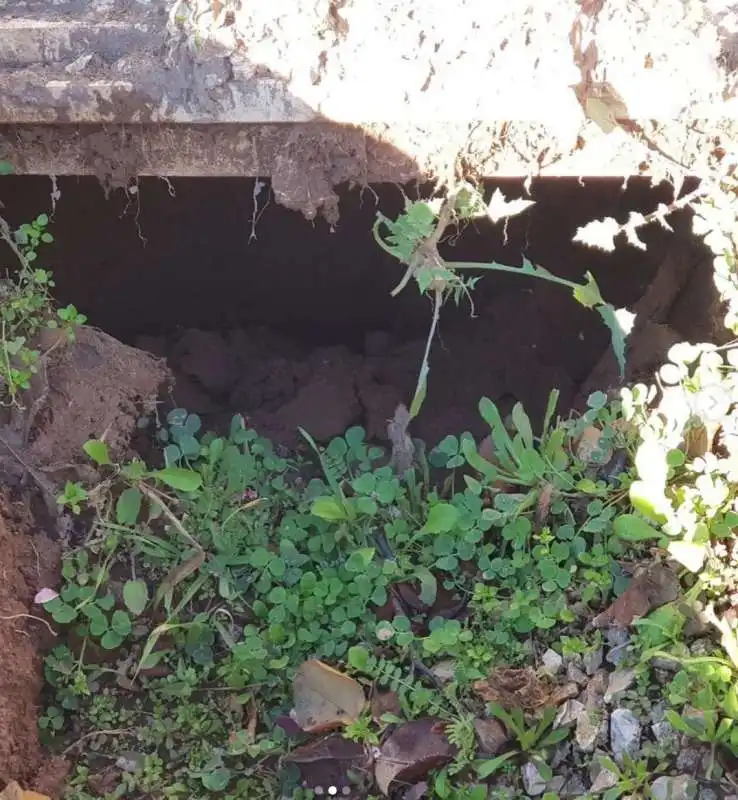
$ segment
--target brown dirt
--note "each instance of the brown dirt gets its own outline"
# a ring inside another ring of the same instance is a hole
[[[61,548],[36,526],[26,505],[12,501],[4,491],[0,496],[0,615],[7,619],[0,620],[0,785],[15,779],[24,786],[55,797],[66,775],[64,763],[44,754],[38,739],[38,718],[42,685],[42,654],[52,644],[53,639],[44,624],[23,615],[34,613],[33,597],[41,587],[58,585]]]
[[[39,344],[40,352],[47,353],[29,391],[23,396],[23,410],[15,410],[0,430],[0,467],[6,476],[17,475],[28,467],[35,472],[34,479],[41,484],[37,475],[43,475],[52,482],[60,477],[57,473],[73,471],[86,461],[82,447],[89,438],[101,438],[106,441],[113,459],[125,457],[138,416],[153,409],[160,387],[167,379],[168,373],[161,361],[146,353],[136,350],[93,328],[83,327],[77,333],[76,341],[70,344],[48,331]],[[13,448],[11,453],[3,453],[2,443]]]

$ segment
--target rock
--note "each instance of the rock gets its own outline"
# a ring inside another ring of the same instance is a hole
[[[651,797],[655,800],[695,800],[698,792],[698,786],[695,780],[691,776],[685,775],[680,776],[663,776],[656,779],[651,785]]]
[[[555,720],[555,726],[559,727],[576,723],[579,716],[586,711],[584,704],[579,701],[574,699],[570,699],[561,706]]]
[[[566,779],[563,775],[558,775],[560,776],[555,776],[552,780],[547,783],[546,788],[546,792],[554,794],[558,796],[564,784]]]
[[[588,710],[593,710],[601,709],[604,701],[604,697],[609,677],[607,672],[600,670],[588,681],[584,691],[581,696],[580,699]]]
[[[674,659],[658,656],[651,657],[650,663],[652,668],[656,670],[661,670],[670,674],[676,673],[681,667],[680,662]]]
[[[495,755],[501,752],[509,740],[509,737],[503,725],[497,719],[475,719],[474,725],[482,752],[486,755]]]
[[[548,649],[542,656],[542,662],[544,671],[548,673],[549,675],[554,676],[560,672],[563,667],[563,660],[562,656],[552,649]]]
[[[594,675],[601,666],[603,662],[603,648],[601,647],[586,653],[583,657],[583,663],[587,674],[591,676]]]
[[[432,674],[440,681],[443,683],[449,683],[455,679],[457,666],[456,661],[452,659],[443,659],[434,665],[431,669]]]
[[[684,773],[697,774],[701,768],[704,752],[703,748],[691,746],[687,744],[690,740],[683,736],[682,741],[682,746],[677,756],[675,765],[677,770]]]
[[[677,735],[673,727],[668,721],[662,720],[651,725],[651,730],[655,740],[662,745],[673,745],[677,743],[678,739]]]
[[[581,798],[587,795],[587,788],[584,780],[579,774],[575,773],[568,777],[561,789],[558,795],[562,798]]]
[[[630,645],[630,638],[629,634],[626,630],[618,628],[610,628],[605,631],[605,639],[610,646],[605,656],[605,660],[609,663],[617,666],[622,660],[627,653]]]
[[[588,680],[587,674],[572,662],[568,662],[566,672],[567,680],[582,685],[586,684]]]
[[[522,777],[524,788],[527,794],[532,797],[542,794],[546,789],[546,782],[540,774],[537,768],[533,762],[527,762],[524,766],[522,772]]]
[[[627,630],[616,628],[610,628],[605,631],[605,639],[611,647],[617,647],[630,643],[630,636]]]
[[[605,703],[609,704],[617,701],[620,697],[635,681],[635,672],[632,668],[631,669],[617,670],[610,674],[607,689],[604,696]]]
[[[620,763],[624,755],[634,756],[640,747],[641,733],[641,725],[638,719],[630,709],[620,708],[612,712],[610,716],[610,744],[615,760]]]
[[[618,775],[604,767],[595,756],[590,766],[590,779],[592,783],[590,790],[591,795],[601,793],[616,785],[618,781]]]
[[[706,787],[700,789],[698,796],[698,800],[718,800],[718,794],[712,789]]]
[[[575,740],[578,748],[584,752],[593,752],[598,743],[604,739],[606,732],[602,726],[607,724],[599,711],[591,710],[586,710],[578,716],[575,731]]]
[[[552,769],[556,769],[568,759],[572,750],[571,743],[564,741],[557,746],[550,757],[550,765]]]
[[[665,716],[666,706],[665,702],[659,702],[650,709],[649,717],[652,723],[657,723],[663,721]]]

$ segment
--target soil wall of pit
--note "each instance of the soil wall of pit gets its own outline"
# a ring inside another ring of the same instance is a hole
[[[117,337],[168,357],[178,377],[177,403],[214,418],[241,410],[272,436],[287,439],[297,425],[318,427],[327,435],[339,433],[346,424],[362,423],[377,434],[399,400],[409,401],[416,380],[432,307],[412,284],[395,299],[389,295],[404,269],[374,243],[371,230],[378,208],[391,218],[403,208],[403,190],[392,185],[340,190],[340,224],[333,229],[321,219],[313,223],[271,202],[269,188],[247,179],[141,179],[133,193],[113,192],[107,200],[94,178],[61,178],[54,186],[45,178],[9,177],[0,181],[0,199],[10,222],[17,225],[41,212],[49,213],[55,242],[38,260],[54,269],[59,302],[73,302],[96,325]],[[561,389],[561,411],[565,413],[608,346],[608,333],[596,314],[578,305],[562,286],[490,272],[473,292],[474,314],[466,303],[445,306],[433,351],[429,399],[414,433],[429,441],[464,430],[481,431],[475,405],[484,395],[508,407],[517,399],[538,417],[552,388]],[[531,188],[532,208],[506,226],[483,219],[447,241],[443,251],[448,258],[520,264],[523,255],[560,276],[579,281],[588,270],[594,273],[605,298],[617,307],[633,307],[646,293],[670,252],[693,247],[686,213],[673,217],[674,234],[654,226],[644,232],[647,251],[624,246],[610,254],[571,244],[578,227],[594,218],[612,216],[624,222],[631,210],[647,212],[672,199],[672,187],[651,188],[646,181],[574,180],[535,181]],[[657,313],[684,338],[705,339],[714,298],[709,270],[694,267]],[[522,181],[486,185],[490,193],[496,185],[509,197],[524,196]],[[296,399],[310,382],[328,386],[295,406]],[[219,381],[204,374],[217,361],[228,377]],[[662,357],[667,340],[654,342],[653,359]],[[193,342],[203,330],[219,336]],[[411,197],[426,187],[405,187]],[[275,385],[275,372],[288,375]]]

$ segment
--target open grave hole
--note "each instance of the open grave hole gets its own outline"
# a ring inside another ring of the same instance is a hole
[[[269,187],[248,179],[142,179],[131,193],[114,192],[107,202],[95,178],[59,178],[59,197],[52,210],[47,178],[6,178],[2,193],[11,225],[47,209],[55,241],[38,262],[53,267],[59,303],[73,303],[96,326],[124,342],[166,358],[176,380],[169,402],[201,415],[205,425],[221,428],[238,411],[260,432],[287,446],[294,444],[299,425],[324,442],[354,424],[363,425],[371,438],[383,439],[395,406],[412,398],[431,316],[431,306],[412,284],[396,298],[390,296],[404,269],[374,243],[371,231],[377,209],[393,218],[403,207],[403,191],[393,184],[341,190],[341,220],[333,230],[322,220],[312,223],[270,201]],[[561,277],[581,281],[588,270],[594,274],[606,301],[640,314],[630,347],[627,379],[647,378],[673,342],[707,340],[719,335],[710,257],[691,236],[688,211],[671,215],[672,233],[654,224],[643,230],[646,251],[621,245],[611,254],[571,243],[579,226],[610,215],[624,222],[632,209],[645,213],[673,199],[671,186],[650,187],[646,180],[548,180],[533,181],[530,197],[536,204],[506,225],[483,220],[448,238],[441,251],[454,260],[521,264],[523,255]],[[428,399],[412,433],[430,443],[462,430],[484,435],[476,404],[483,395],[497,402],[504,413],[519,399],[534,419],[542,415],[551,388],[560,389],[560,414],[581,402],[583,392],[614,385],[619,377],[608,350],[609,334],[597,314],[578,305],[564,287],[506,274],[486,273],[473,292],[473,313],[468,302],[445,305],[432,354]],[[498,184],[508,197],[525,196],[522,180],[487,184],[488,195]]]
[[[64,385],[49,380],[50,407],[84,405],[81,381],[104,361],[115,339],[166,359],[176,381],[161,406],[200,413],[205,428],[223,428],[238,411],[260,432],[287,447],[296,445],[298,425],[323,442],[360,423],[374,439],[386,441],[386,426],[398,402],[408,402],[414,389],[431,317],[430,304],[411,286],[394,299],[389,294],[402,275],[402,267],[375,244],[371,232],[377,208],[391,218],[402,210],[403,193],[396,185],[341,190],[341,220],[334,230],[267,202],[268,190],[247,179],[141,180],[133,193],[114,192],[107,200],[95,178],[59,178],[54,201],[46,178],[8,177],[2,183],[3,214],[12,228],[47,211],[55,243],[41,252],[37,264],[53,268],[59,304],[73,303],[106,337],[79,338]],[[652,225],[642,232],[646,250],[623,247],[610,254],[571,243],[579,226],[610,215],[624,222],[632,209],[645,213],[672,199],[672,187],[651,188],[645,181],[545,180],[531,184],[532,208],[504,226],[483,220],[448,238],[441,251],[455,260],[520,264],[523,255],[557,275],[579,282],[591,270],[608,302],[639,314],[629,344],[627,380],[649,379],[675,341],[724,340],[712,275],[711,255],[692,237],[688,211],[670,216],[673,232]],[[534,420],[540,422],[551,388],[560,389],[559,414],[580,406],[590,390],[611,388],[620,380],[600,316],[576,303],[565,288],[522,276],[487,273],[473,292],[474,315],[467,304],[445,306],[432,352],[428,397],[411,431],[430,445],[467,429],[479,439],[488,433],[476,409],[480,396],[490,397],[506,413],[516,400],[522,402]],[[0,780],[20,779],[53,796],[67,769],[62,760],[46,762],[32,715],[40,696],[40,653],[48,649],[42,624],[30,622],[34,646],[20,652],[15,641],[26,632],[0,627],[0,738]],[[0,496],[0,518],[12,533],[0,539],[5,566],[29,564],[17,586],[8,584],[7,610],[24,614],[38,588],[58,585],[59,544],[44,536],[44,518],[36,516],[34,540],[15,535],[31,526],[26,505],[6,492]],[[33,422],[46,437],[47,461],[78,454],[77,465],[84,461],[80,443],[108,434],[105,423],[74,431],[42,413]],[[488,195],[498,184],[508,198],[524,196],[523,182],[488,183]],[[159,373],[153,365],[147,375],[128,373],[129,385],[155,385]],[[125,353],[116,352],[118,376],[125,375]],[[33,566],[36,548],[51,561]],[[66,476],[51,469],[47,474],[59,481]],[[100,391],[96,409],[108,398]]]

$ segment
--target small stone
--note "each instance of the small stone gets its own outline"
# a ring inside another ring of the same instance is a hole
[[[569,681],[582,685],[586,684],[588,680],[586,673],[582,670],[573,662],[569,662],[567,665],[566,676]]]
[[[585,752],[593,752],[598,742],[604,738],[603,725],[604,721],[600,712],[593,710],[586,710],[578,716],[575,732],[575,740],[579,749]]]
[[[662,671],[673,674],[677,672],[680,668],[680,662],[674,659],[658,656],[652,657],[650,662],[653,669]]]
[[[594,675],[601,666],[603,662],[603,648],[601,647],[587,653],[583,657],[583,663],[587,674],[591,676]]]
[[[585,782],[579,774],[575,773],[570,775],[560,790],[559,795],[562,798],[581,798],[587,795],[587,790]]]
[[[600,670],[588,681],[584,691],[579,699],[584,703],[586,708],[592,710],[600,710],[604,701],[604,695],[606,690],[609,677],[607,672]]]
[[[546,791],[554,794],[558,796],[564,784],[566,779],[563,775],[558,775],[560,776],[555,776],[552,780],[547,783],[546,787]]]
[[[527,762],[523,767],[522,774],[523,783],[526,793],[530,796],[536,796],[542,794],[546,789],[546,782],[540,774],[535,764],[531,762]]]
[[[659,744],[664,745],[676,744],[678,737],[672,725],[667,720],[662,720],[651,725],[651,730],[655,739]]]
[[[666,708],[666,704],[663,702],[659,702],[651,708],[650,712],[649,717],[652,723],[657,723],[663,721],[665,717]]]
[[[635,670],[631,669],[626,669],[622,670],[617,670],[610,674],[607,689],[604,696],[605,703],[609,704],[618,700],[621,696],[635,681]]]
[[[706,787],[701,789],[698,796],[698,800],[718,800],[718,796],[716,792],[712,789]]]
[[[563,667],[563,660],[562,656],[552,649],[548,649],[542,656],[542,662],[544,671],[553,676],[559,673]]]
[[[641,725],[638,719],[630,709],[620,708],[612,712],[610,716],[610,744],[615,760],[621,762],[624,755],[634,756],[639,749],[641,737]]]
[[[627,630],[613,627],[607,629],[605,632],[605,638],[609,645],[613,647],[616,647],[628,644],[630,641],[630,636]]]
[[[629,643],[611,648],[606,654],[605,659],[607,662],[617,667],[627,655],[630,647]]]
[[[698,786],[695,780],[691,776],[685,775],[680,776],[663,776],[656,779],[651,785],[651,797],[655,800],[695,800],[698,790]]]
[[[474,725],[479,741],[481,749],[485,755],[495,755],[501,752],[504,747],[508,742],[509,738],[503,725],[497,719],[475,719]]]
[[[572,745],[568,742],[561,742],[555,749],[550,757],[550,765],[552,769],[555,769],[568,760],[572,751]]]
[[[561,706],[555,720],[555,726],[559,727],[576,723],[578,718],[585,710],[584,704],[579,701],[574,699],[570,699]]]
[[[601,793],[616,785],[618,781],[618,775],[604,767],[596,757],[590,765],[590,779],[592,783],[590,794],[596,794]]]
[[[677,770],[684,773],[696,774],[700,769],[704,751],[702,748],[690,746],[683,746],[680,750],[677,756],[675,765]],[[690,741],[685,738],[681,741]]]

